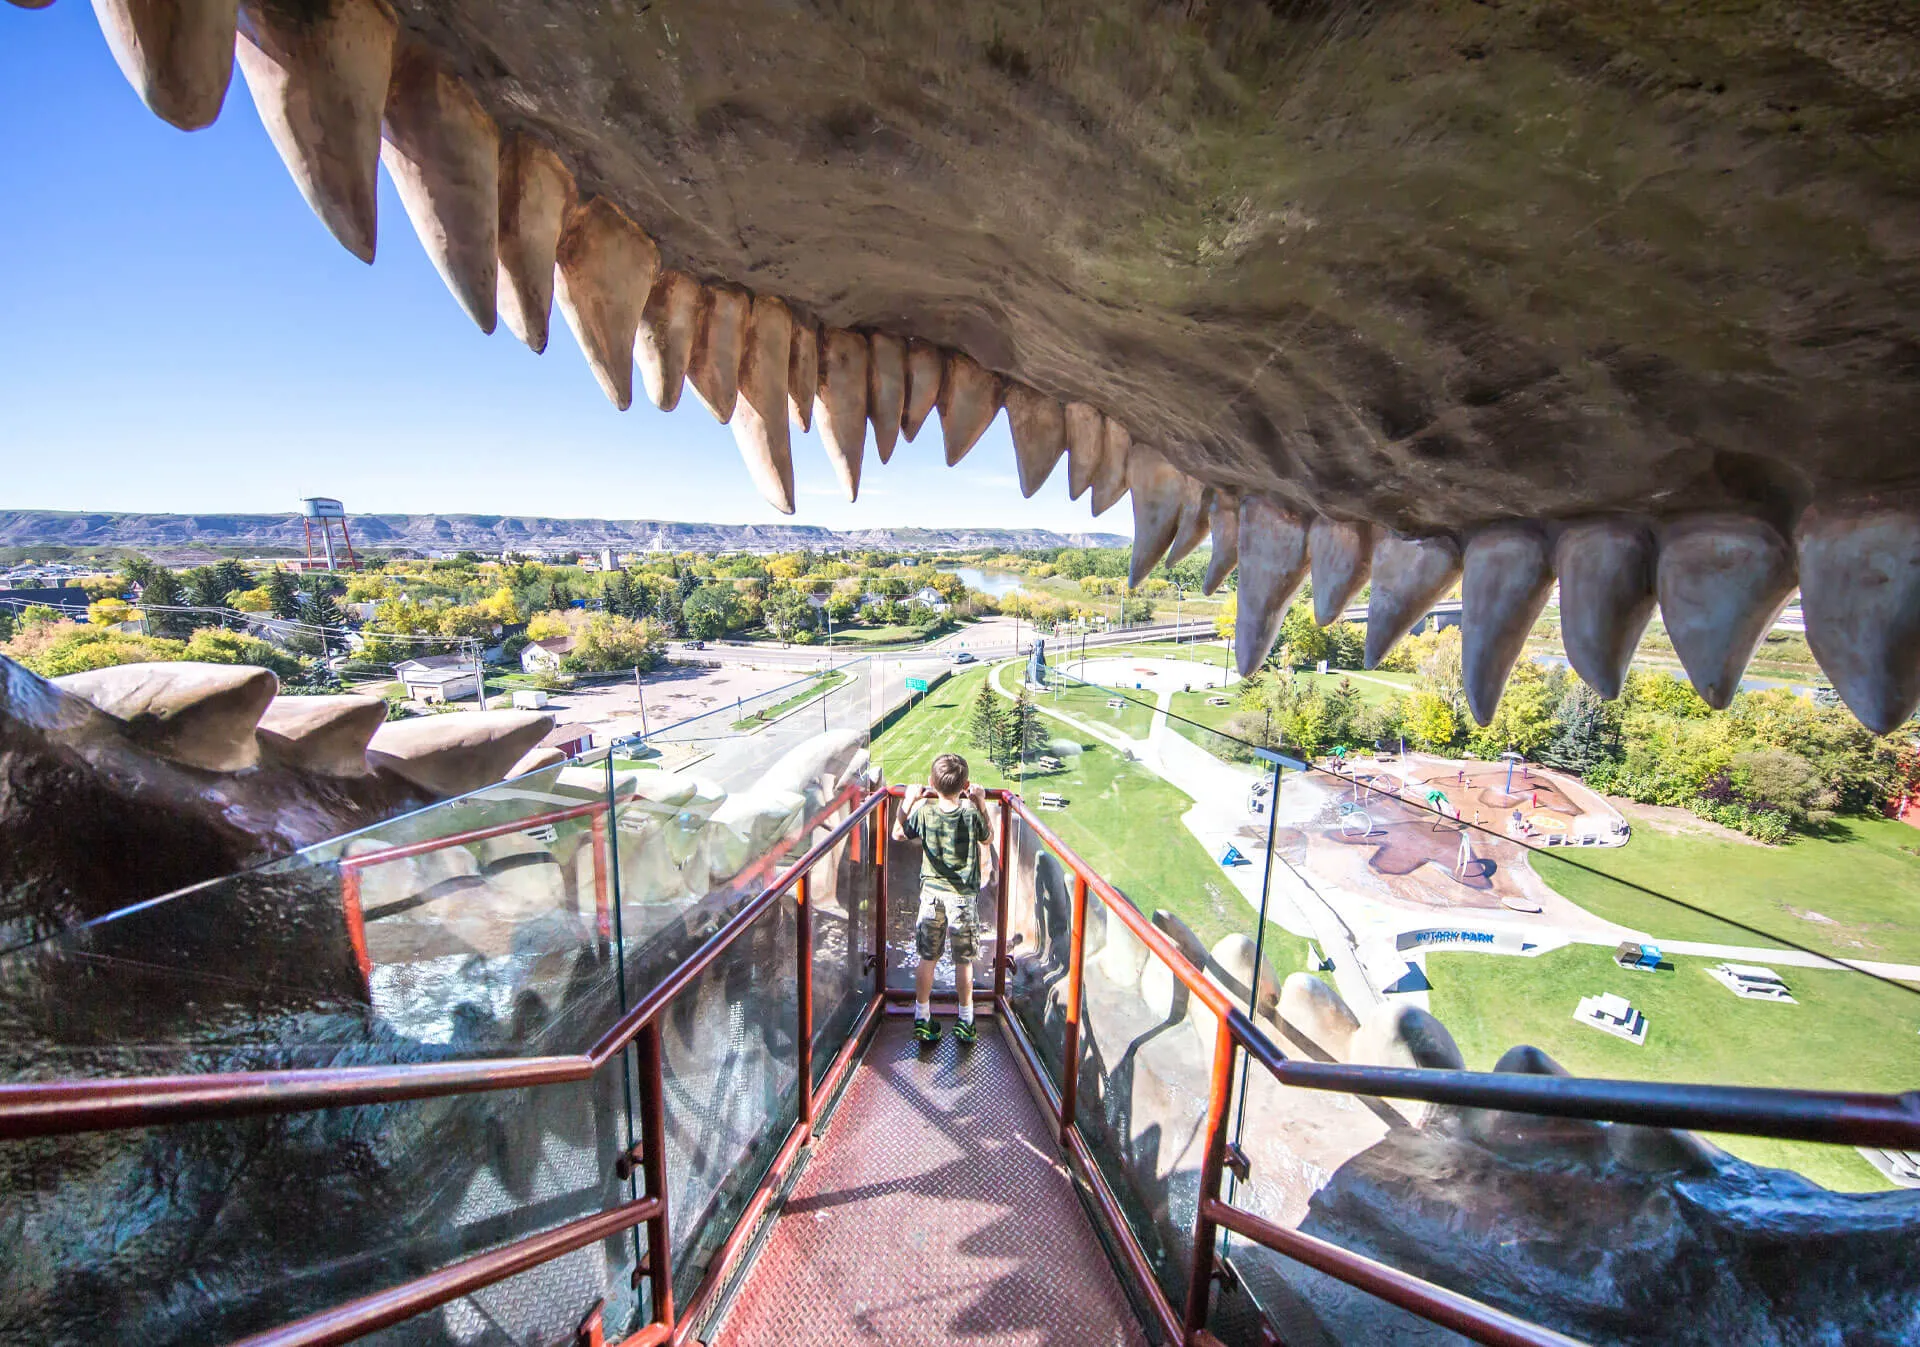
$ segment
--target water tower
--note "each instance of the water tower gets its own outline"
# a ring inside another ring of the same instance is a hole
[[[353,553],[347,526],[347,516],[341,501],[332,498],[312,497],[302,499],[303,525],[306,539],[307,569],[314,568],[314,532],[317,523],[324,554],[326,570],[333,571],[342,568],[335,550],[332,532],[336,521],[346,556],[346,568],[358,570],[358,563]]]

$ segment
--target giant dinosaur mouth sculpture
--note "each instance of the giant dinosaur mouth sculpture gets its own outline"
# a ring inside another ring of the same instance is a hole
[[[1610,697],[1656,604],[1697,691],[1724,707],[1770,621],[1798,586],[1813,652],[1854,714],[1884,733],[1920,706],[1920,324],[1916,323],[1920,20],[1895,0],[1645,12],[1592,0],[1499,6],[1070,4],[1065,6],[480,3],[350,0],[95,0],[114,55],[154,112],[188,130],[218,117],[235,62],[301,192],[346,248],[374,259],[376,164],[384,161],[416,230],[465,311],[543,350],[555,298],[610,399],[629,406],[636,362],[649,398],[671,410],[685,385],[734,432],[753,482],[782,511],[794,509],[789,420],[821,434],[850,497],[858,492],[868,430],[882,463],[938,409],[947,462],[958,463],[1004,407],[1028,496],[1066,459],[1071,491],[1101,513],[1132,493],[1136,576],[1214,536],[1213,588],[1239,563],[1239,661],[1257,667],[1308,570],[1326,621],[1371,578],[1368,660],[1382,657],[1437,593],[1463,583],[1467,700],[1484,724],[1556,577],[1569,663]]]

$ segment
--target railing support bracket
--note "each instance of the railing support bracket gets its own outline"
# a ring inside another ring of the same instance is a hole
[[[644,1142],[636,1142],[616,1158],[614,1167],[617,1178],[624,1182],[643,1166],[644,1160]]]
[[[1223,1160],[1224,1167],[1242,1183],[1249,1182],[1251,1168],[1250,1161],[1242,1147],[1237,1143],[1229,1142],[1225,1148]]]

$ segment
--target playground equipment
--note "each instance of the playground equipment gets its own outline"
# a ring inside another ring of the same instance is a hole
[[[1339,825],[1343,834],[1350,837],[1363,837],[1372,835],[1374,831],[1374,820],[1368,812],[1349,802],[1343,802],[1340,808]]]

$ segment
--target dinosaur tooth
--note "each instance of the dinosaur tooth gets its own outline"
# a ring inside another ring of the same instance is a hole
[[[368,764],[445,798],[465,794],[501,780],[511,767],[540,741],[553,726],[553,718],[546,713],[523,711],[483,711],[425,717],[382,724],[374,735],[367,751]]]
[[[730,421],[737,403],[739,371],[748,323],[751,315],[751,296],[745,291],[729,285],[703,286],[699,319],[689,364],[688,378],[698,398],[721,423]]]
[[[179,129],[192,131],[211,125],[220,113],[231,78],[235,45],[237,0],[94,0],[95,14],[110,51],[126,78],[152,112]]]
[[[1134,529],[1128,586],[1137,588],[1168,550],[1177,534],[1185,501],[1186,476],[1174,467],[1159,450],[1143,444],[1131,445],[1128,476],[1131,486]]]
[[[521,756],[504,774],[504,779],[510,779],[562,764],[568,760],[566,754],[554,746],[536,745]]]
[[[266,131],[308,204],[343,246],[366,263],[374,260],[377,230],[377,172],[381,142],[381,122],[389,88],[397,26],[380,0],[331,0],[295,7],[248,0],[241,5],[236,57]]]
[[[1839,696],[1866,727],[1879,734],[1893,733],[1920,705],[1920,510],[1912,499],[1867,499],[1838,506],[1816,504],[1804,514],[1797,532],[1801,596],[1808,642]]]
[[[1098,471],[1104,451],[1103,429],[1104,417],[1097,409],[1083,402],[1068,402],[1063,409],[1064,434],[1068,461],[1069,499],[1076,499],[1089,490]]]
[[[372,738],[386,720],[387,706],[383,698],[350,694],[319,696],[277,696],[267,705],[258,723],[258,738],[264,754],[275,761],[331,776],[357,776],[369,773],[366,753]]]
[[[260,759],[256,728],[278,689],[278,679],[267,669],[249,666],[180,661],[121,665],[57,677],[50,681],[63,691],[87,700],[98,709],[124,723],[128,738],[156,755],[192,767],[223,773],[255,767]]]
[[[1621,518],[1578,521],[1564,528],[1555,544],[1554,563],[1560,586],[1559,605],[1563,647],[1571,667],[1601,698],[1612,699],[1620,694],[1629,665],[1654,608],[1658,551],[1651,529],[1641,521]]]
[[[1181,514],[1174,538],[1164,561],[1170,567],[1184,559],[1207,538],[1211,525],[1211,518],[1215,489],[1183,474]]]
[[[813,320],[803,321],[796,317],[793,327],[788,377],[788,392],[791,416],[795,424],[804,432],[811,430],[819,370],[819,327]]]
[[[999,410],[1001,396],[998,378],[964,353],[956,352],[947,356],[937,402],[942,425],[947,466],[957,465],[978,441]]]
[[[738,398],[730,426],[750,475],[763,498],[784,514],[794,513],[795,498],[788,405],[788,380],[791,354],[792,314],[785,303],[777,298],[756,295],[752,300],[740,364]]]
[[[1203,593],[1209,596],[1216,592],[1238,565],[1239,499],[1236,493],[1216,488],[1213,495],[1209,521],[1213,547],[1202,588]]]
[[[1293,972],[1282,983],[1277,1006],[1278,1017],[1293,1033],[1311,1042],[1326,1059],[1345,1062],[1352,1056],[1352,1040],[1360,1028],[1360,1020],[1336,990],[1320,977],[1308,972]]]
[[[440,69],[422,47],[406,43],[396,55],[383,118],[382,160],[425,251],[462,307],[485,333],[492,333],[497,322],[499,189],[499,135],[492,119],[461,80]]]
[[[1132,438],[1125,426],[1107,416],[1102,423],[1100,456],[1091,486],[1091,507],[1094,517],[1102,514],[1128,492],[1127,471]]]
[[[1022,496],[1030,499],[1047,480],[1065,449],[1065,428],[1063,408],[1059,402],[1017,382],[1010,382],[1006,388],[1005,403]]]
[[[939,348],[931,343],[915,338],[907,341],[905,360],[905,390],[900,430],[909,442],[914,440],[938,401],[945,369],[945,361]]]
[[[1364,665],[1371,670],[1461,576],[1461,559],[1458,544],[1449,537],[1405,538],[1390,534],[1379,539],[1375,546],[1368,611]]]
[[[1470,541],[1465,552],[1462,588],[1462,674],[1469,711],[1482,727],[1491,721],[1509,675],[1552,589],[1553,575],[1549,548],[1543,531],[1528,524],[1498,524],[1478,532]]]
[[[548,341],[557,249],[562,226],[575,194],[573,178],[557,156],[530,136],[517,133],[502,142],[499,159],[498,270],[497,311],[510,331],[536,353],[544,352]]]
[[[905,410],[906,350],[903,340],[884,333],[873,332],[869,341],[867,410],[879,459],[884,464],[889,461],[896,444]]]
[[[1308,530],[1304,521],[1261,495],[1247,495],[1240,502],[1238,527],[1239,575],[1234,649],[1239,673],[1245,678],[1261,667],[1276,638],[1290,600],[1305,577],[1308,566]]]
[[[574,207],[567,215],[558,244],[556,290],[561,310],[598,382],[619,411],[631,407],[635,340],[640,317],[658,271],[659,253],[652,240],[608,200],[596,197]]]
[[[816,407],[824,447],[851,499],[858,486],[864,450],[869,384],[869,341],[861,334],[836,327],[823,330]]]
[[[671,411],[678,407],[699,326],[702,294],[700,284],[685,273],[664,269],[658,276],[643,307],[635,335],[634,354],[648,398],[662,411]]]
[[[1657,574],[1659,604],[1666,632],[1697,693],[1715,710],[1728,706],[1752,655],[1791,595],[1797,576],[1791,546],[1770,524],[1754,516],[1730,512],[1709,512],[1672,521],[1662,529]]]
[[[1324,627],[1336,621],[1368,579],[1371,572],[1375,532],[1371,523],[1338,521],[1317,516],[1310,527],[1311,575],[1316,623]]]

